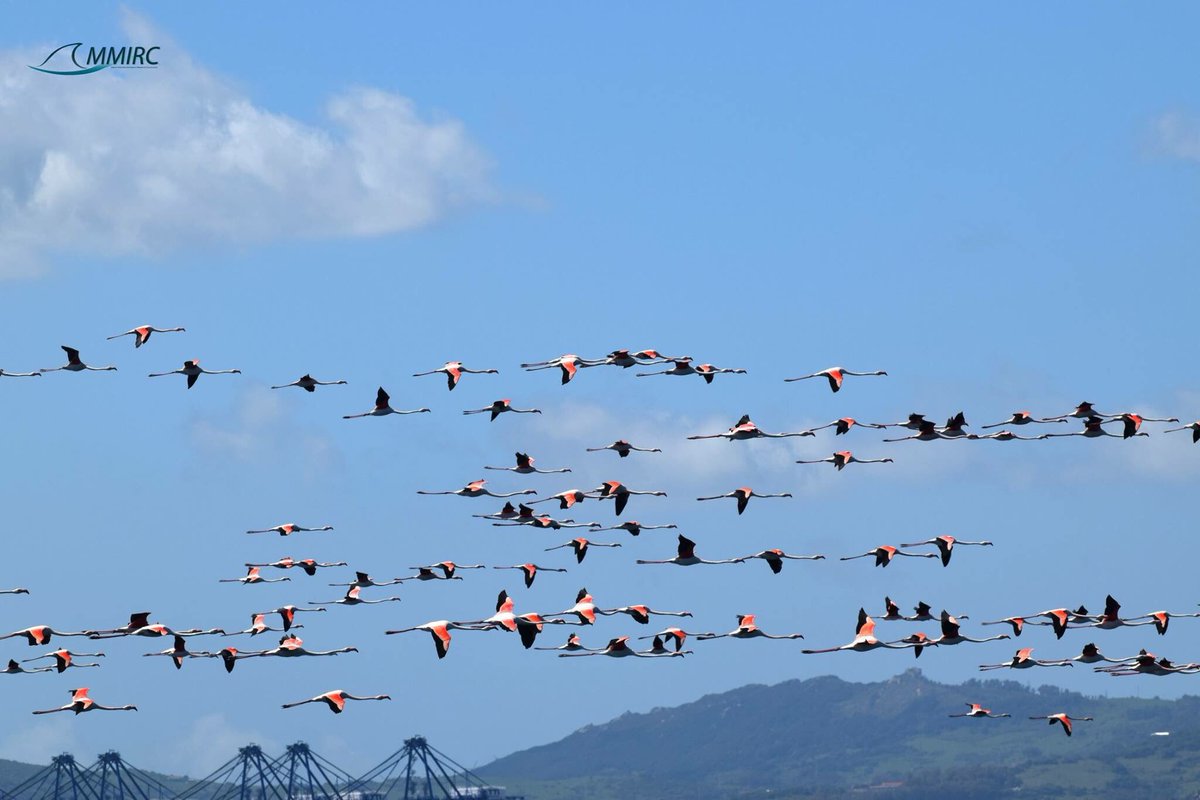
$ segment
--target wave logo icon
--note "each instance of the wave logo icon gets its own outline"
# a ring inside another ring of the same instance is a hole
[[[29,65],[30,69],[51,75],[70,76],[86,75],[110,68],[155,69],[158,65],[155,55],[161,48],[157,46],[89,47],[82,64],[79,57],[83,42],[78,42],[63,45],[55,49],[37,66]]]

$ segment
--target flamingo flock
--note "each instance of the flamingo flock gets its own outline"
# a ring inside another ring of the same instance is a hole
[[[516,571],[527,590],[540,574],[576,574],[592,549],[615,551],[602,558],[622,558],[622,541],[593,541],[590,536],[616,530],[637,538],[647,531],[676,529],[678,525],[621,519],[632,500],[649,513],[667,493],[654,488],[631,488],[615,478],[590,489],[490,488],[482,477],[454,489],[419,489],[415,494],[526,500],[506,502],[498,512],[468,515],[498,526],[541,530],[584,529],[581,535],[543,548],[545,563],[534,562],[528,552],[516,554],[515,563],[465,564],[448,561],[410,567],[416,574],[375,576],[359,567],[329,586],[345,589],[340,597],[249,612],[249,627],[172,628],[145,611],[131,612],[128,623],[111,628],[67,630],[39,623],[0,636],[0,640],[22,639],[31,647],[44,647],[59,639],[169,638],[172,646],[141,655],[168,659],[177,671],[192,661],[219,661],[227,673],[243,660],[341,656],[359,653],[359,646],[332,641],[315,650],[305,646],[296,615],[329,611],[332,607],[402,603],[394,613],[405,616],[402,595],[376,596],[375,589],[412,583],[467,580],[462,571],[489,570],[470,577],[474,582]],[[758,627],[756,613],[736,613],[737,627],[724,633],[669,627],[644,636],[618,635],[588,643],[585,638],[601,618],[623,618],[626,624],[648,627],[655,617],[693,618],[691,610],[660,610],[640,602],[599,606],[587,588],[580,588],[572,604],[560,611],[518,609],[517,599],[501,588],[493,608],[481,608],[474,619],[418,621],[380,631],[386,636],[423,632],[431,636],[437,660],[447,658],[455,635],[516,634],[524,650],[552,652],[561,658],[680,659],[697,655],[684,645],[721,639],[800,640],[804,635],[773,619],[771,633]],[[1155,417],[1131,410],[1107,415],[1084,401],[1065,414],[1042,416],[1021,409],[973,434],[963,410],[939,424],[916,411],[895,423],[864,422],[848,416],[804,430],[767,431],[744,413],[725,431],[694,433],[687,440],[729,442],[719,448],[750,440],[798,439],[846,435],[897,428],[909,434],[880,439],[879,446],[893,455],[860,456],[845,448],[826,457],[795,460],[797,464],[832,464],[837,472],[853,464],[903,464],[908,442],[959,441],[1044,441],[1065,437],[1135,439],[1152,436],[1152,425],[1179,423],[1176,417]],[[1100,614],[1065,606],[980,623],[1007,626],[1009,631],[986,637],[965,634],[960,616],[919,601],[909,616],[888,596],[878,620],[859,607],[851,641],[840,645],[791,651],[803,655],[909,650],[918,658],[926,651],[1020,638],[1027,628],[1051,627],[1056,642],[1075,629],[1153,628],[1158,636],[1166,635],[1172,618],[1200,617],[1200,612],[1156,610],[1122,617],[1120,604],[1110,593]],[[937,560],[947,569],[957,548],[996,548],[996,543],[942,534],[831,558],[823,554],[800,555],[774,547],[722,558],[701,558],[691,536],[677,532],[673,557],[628,559],[635,565],[729,566],[763,561],[776,577],[788,561],[851,561],[871,558],[876,567],[887,567],[899,559]],[[633,376],[699,376],[709,385],[718,376],[745,375],[744,368],[720,367],[685,356],[665,356],[656,350],[619,348],[595,359],[572,354],[519,364],[528,373],[558,370],[561,387],[600,367],[646,368]],[[979,665],[981,671],[1074,667],[1080,663],[1111,676],[1200,674],[1200,663],[1172,661],[1145,650],[1127,657],[1109,658],[1090,642],[1075,656],[1034,658],[1035,647],[1021,647],[1008,660]],[[294,582],[292,576],[263,572],[299,569],[298,582],[317,575],[319,570],[349,569],[348,562],[286,557],[244,563],[245,575],[214,579],[247,587]],[[102,668],[103,652],[78,652],[65,647],[23,660],[9,659],[5,674],[38,674]],[[529,477],[530,484],[573,472],[570,465],[542,467],[528,451],[515,450],[511,464],[475,465],[481,469]],[[315,704],[341,715],[350,701],[389,701],[390,694],[357,694],[337,688],[280,704],[284,710]],[[137,711],[136,704],[104,705],[90,698],[88,688],[75,688],[67,704],[33,710],[33,714]],[[28,372],[0,371],[0,377],[37,377],[61,371],[78,373],[116,371],[116,365],[93,366],[83,361],[79,349],[63,345],[67,364]],[[838,366],[784,379],[787,384],[824,378],[833,394],[843,391],[847,378],[888,376],[886,370],[854,371]],[[745,486],[700,497],[695,501],[734,500],[738,516],[746,513],[752,498],[792,499],[790,491],[765,492]],[[411,373],[414,378],[442,375],[452,393],[465,376],[502,375],[496,368],[469,368],[451,359],[436,369]],[[200,637],[254,637],[280,633],[276,646],[250,651],[232,645],[204,650],[190,643]],[[379,385],[373,408],[342,419],[445,413],[445,409],[392,407],[390,394]],[[615,452],[619,458],[653,458],[668,448],[618,439],[604,446],[581,448],[581,453]],[[559,518],[532,508],[544,502],[587,520],[576,508],[588,501],[613,510],[614,524]],[[191,358],[177,369],[146,373],[151,378],[182,374],[191,390],[202,375],[241,375],[241,369],[207,369]],[[514,406],[508,398],[478,408],[452,409],[468,416],[486,414],[493,423],[504,414],[543,415],[543,409]],[[113,341],[132,335],[135,350],[149,344],[152,334],[185,333],[186,328],[143,325],[106,338]],[[282,536],[334,531],[334,526],[285,523],[244,532]],[[348,385],[346,380],[319,380],[307,373],[293,381],[267,385],[272,389],[299,388],[310,394],[318,388]],[[879,623],[929,623],[937,626],[934,636],[921,631],[878,638]],[[1073,735],[1074,723],[1093,719],[1057,711],[1036,717]],[[972,700],[952,718],[1009,719]],[[571,627],[564,644],[535,646],[547,627]],[[1164,433],[1191,431],[1193,443],[1200,442],[1199,421],[1164,429]],[[1046,429],[1045,433],[1019,436],[1009,428]],[[0,594],[29,594],[27,588],[13,588]],[[252,593],[271,589],[229,590]]]

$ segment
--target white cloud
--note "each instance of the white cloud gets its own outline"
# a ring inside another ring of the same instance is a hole
[[[1168,155],[1187,160],[1200,161],[1200,121],[1179,112],[1169,112],[1161,115],[1153,121],[1153,131],[1157,148]]]
[[[0,278],[36,274],[56,255],[88,254],[159,257],[186,247],[265,242],[277,239],[381,235],[428,225],[453,208],[488,197],[487,162],[458,120],[423,117],[406,97],[374,88],[352,88],[330,99],[324,109],[325,125],[310,124],[258,105],[228,81],[204,69],[140,18],[127,13],[124,22],[127,37],[163,44],[157,70],[107,70],[81,77],[50,76],[26,68],[41,61],[50,48],[0,52]]]
[[[195,446],[200,452],[220,458],[230,458],[245,463],[274,462],[285,457],[291,462],[303,465],[305,475],[311,479],[318,476],[323,470],[340,460],[340,452],[328,437],[302,430],[291,418],[279,393],[263,387],[255,387],[242,392],[233,408],[227,408],[213,414],[199,417],[192,422],[190,432]]]
[[[274,756],[284,749],[275,739],[264,737],[261,732],[237,727],[230,723],[223,713],[210,713],[197,718],[186,731],[171,738],[171,742],[153,762],[169,774],[200,776],[206,775],[237,754],[238,750],[251,742],[258,744],[267,755]]]
[[[9,735],[0,741],[0,755],[9,760],[35,764],[48,764],[53,757],[62,753],[78,749],[79,745],[71,720],[65,719],[66,715],[53,715],[49,717],[37,718],[32,722],[21,726],[20,730]]]

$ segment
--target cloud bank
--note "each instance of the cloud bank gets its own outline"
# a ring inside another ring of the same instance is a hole
[[[454,208],[489,197],[487,160],[455,119],[427,119],[403,96],[373,88],[351,88],[326,102],[323,124],[310,124],[260,106],[228,81],[199,66],[175,45],[163,46],[158,70],[106,70],[79,78],[46,75],[27,68],[46,57],[41,49],[0,52],[0,278],[35,274],[48,268],[56,256],[162,257],[186,248],[259,243],[297,238],[378,236],[429,225]],[[124,27],[131,40],[165,41],[139,18],[127,14]]]

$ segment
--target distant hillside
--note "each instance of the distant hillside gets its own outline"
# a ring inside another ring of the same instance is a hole
[[[478,773],[534,800],[613,800],[631,797],[680,798],[816,798],[844,796],[849,788],[886,798],[988,798],[1000,796],[1128,798],[1136,793],[1165,798],[1200,797],[1200,698],[1188,696],[1175,701],[1089,697],[1052,687],[1033,690],[1011,681],[969,681],[957,687],[930,682],[915,668],[883,683],[854,684],[829,676],[768,686],[751,685],[674,708],[659,708],[583,728],[557,742],[515,753],[479,769]],[[1080,722],[1070,740],[1057,728],[1025,717],[1056,712],[1096,716],[1095,723]],[[967,701],[981,702],[997,712],[1012,713],[1013,719],[949,719],[947,714],[963,712]],[[1123,680],[1176,680],[1140,676]],[[1171,731],[1171,736],[1152,736],[1154,731]]]

